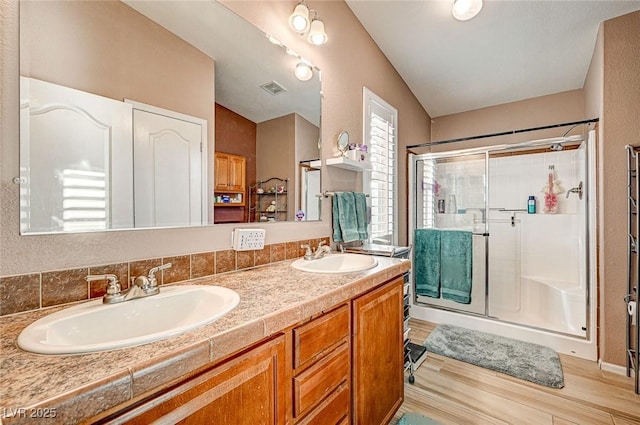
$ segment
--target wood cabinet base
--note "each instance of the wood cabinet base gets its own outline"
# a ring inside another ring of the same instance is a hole
[[[252,425],[260,424],[271,425],[286,424],[286,401],[288,397],[286,387],[285,337],[281,336],[194,378],[164,394],[159,396],[120,416],[114,423],[147,425],[153,423],[206,425],[217,424]]]

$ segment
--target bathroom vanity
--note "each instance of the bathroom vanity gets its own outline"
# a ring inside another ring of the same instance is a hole
[[[2,424],[31,423],[30,413],[48,409],[56,416],[38,419],[38,423],[120,423],[143,424],[153,423],[234,424],[387,424],[403,401],[403,275],[410,267],[410,261],[379,257],[377,266],[363,272],[332,274],[313,274],[293,269],[289,260],[253,269],[188,281],[189,284],[217,285],[231,288],[241,296],[239,306],[226,316],[199,329],[155,343],[120,350],[73,356],[44,356],[23,352],[15,346],[15,338],[25,326],[55,309],[0,318],[0,330],[5,337],[1,357],[3,364]],[[17,373],[7,373],[14,366]]]

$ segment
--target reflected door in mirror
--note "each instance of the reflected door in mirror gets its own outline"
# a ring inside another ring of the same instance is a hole
[[[321,193],[320,176],[322,172],[318,169],[306,167],[302,167],[302,183],[301,190],[302,194],[301,198],[302,202],[300,208],[303,214],[301,214],[302,218],[297,218],[302,221],[313,221],[320,220],[320,203],[321,199],[318,195]]]
[[[203,218],[206,214],[206,201],[202,185],[202,170],[203,156],[201,151],[202,139],[207,127],[195,122],[190,122],[160,114],[134,109],[134,168],[135,200],[135,227],[184,226],[203,224]]]

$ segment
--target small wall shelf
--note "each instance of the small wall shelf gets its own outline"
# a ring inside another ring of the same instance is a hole
[[[371,170],[371,164],[367,162],[357,161],[348,158],[343,156],[333,158],[329,158],[325,160],[326,165],[358,172],[369,171]]]

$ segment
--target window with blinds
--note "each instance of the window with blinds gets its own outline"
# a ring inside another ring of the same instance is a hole
[[[365,87],[364,92],[364,127],[365,142],[369,148],[369,156],[372,168],[369,176],[364,179],[364,190],[369,196],[371,210],[370,231],[370,242],[384,244],[397,244],[397,141],[396,137],[397,115],[397,110]]]
[[[418,223],[419,228],[431,228],[435,227],[435,219],[436,197],[438,189],[438,184],[436,181],[436,165],[435,160],[427,159],[419,162],[419,166],[418,168],[422,175],[422,185],[421,189],[422,197],[422,204],[420,205],[422,212],[422,223]]]
[[[71,169],[64,169],[62,173],[62,226],[64,231],[78,231],[107,229],[108,215],[106,174],[102,172]]]

